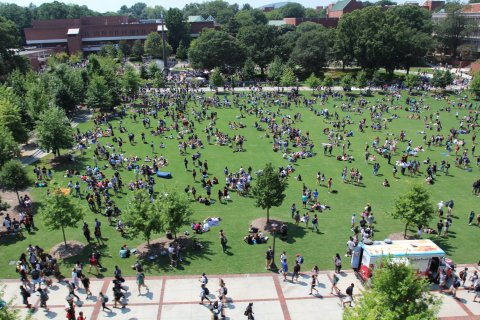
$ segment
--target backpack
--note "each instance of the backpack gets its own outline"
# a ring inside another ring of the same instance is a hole
[[[204,295],[209,295],[210,293],[208,288],[206,286],[204,289]]]
[[[303,256],[300,256],[299,263],[302,264],[304,263],[304,259]]]
[[[106,304],[109,300],[108,296],[105,296],[104,294],[103,299]]]
[[[223,294],[223,295],[227,295],[228,293],[228,289],[225,287],[224,286],[222,290]]]
[[[462,281],[465,277],[465,271],[463,270],[461,272],[460,270],[459,276],[461,280],[462,278]]]

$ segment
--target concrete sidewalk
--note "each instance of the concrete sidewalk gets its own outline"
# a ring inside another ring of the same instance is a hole
[[[320,319],[342,319],[342,297],[330,294],[332,271],[324,271],[319,274],[317,287],[319,294],[309,295],[310,285],[310,274],[303,274],[297,283],[284,282],[282,277],[275,273],[231,275],[208,275],[209,281],[207,286],[210,291],[209,297],[212,301],[217,297],[218,281],[220,277],[224,280],[228,289],[227,302],[225,311],[226,319],[247,319],[243,314],[249,302],[253,302],[253,307],[255,319],[266,320],[284,319],[289,320]],[[126,278],[124,285],[129,288],[126,296],[127,306],[123,309],[113,309],[112,278],[97,279],[91,274],[91,290],[94,296],[88,299],[83,289],[78,289],[78,294],[82,300],[77,304],[76,313],[83,311],[88,320],[107,319],[178,320],[193,320],[210,319],[211,315],[207,300],[203,306],[199,304],[200,283],[199,276],[147,277],[145,282],[149,287],[149,293],[142,287],[142,295],[138,294],[135,278]],[[443,301],[439,316],[443,320],[480,319],[480,303],[472,302],[474,295],[461,288],[457,293],[458,299],[453,299],[450,295],[439,293],[436,287],[431,288]],[[37,293],[32,294],[30,302],[35,308],[33,312],[33,319],[65,319],[66,297],[68,293],[64,283],[55,282],[49,290],[48,312],[38,308],[39,300]],[[21,314],[26,315],[28,310],[22,306],[21,296],[19,299],[19,280],[5,280],[5,300],[13,299]],[[341,272],[338,286],[343,294],[351,282],[355,284],[354,294],[358,297],[363,287],[352,271]],[[103,311],[97,298],[100,290],[110,298],[107,305],[113,312]],[[470,266],[469,271],[473,272],[476,267]]]

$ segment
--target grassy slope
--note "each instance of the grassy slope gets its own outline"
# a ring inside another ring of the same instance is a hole
[[[337,161],[334,157],[324,157],[321,143],[327,140],[321,129],[329,126],[322,117],[316,117],[304,107],[281,111],[291,115],[301,111],[303,121],[297,124],[303,131],[309,130],[318,153],[315,157],[297,161],[296,169],[308,187],[314,188],[316,171],[324,172],[327,179],[332,176],[337,194],[328,194],[325,188],[319,188],[320,200],[332,206],[332,210],[320,214],[320,228],[323,234],[315,234],[300,227],[290,226],[290,238],[288,242],[277,241],[277,253],[284,249],[291,256],[300,251],[304,255],[307,266],[318,264],[321,269],[333,268],[332,257],[336,252],[344,253],[346,240],[350,234],[350,217],[353,212],[359,214],[367,202],[371,203],[378,222],[377,239],[384,239],[389,233],[403,231],[402,224],[392,219],[388,213],[392,206],[392,200],[403,193],[411,183],[424,181],[423,175],[416,178],[402,177],[396,182],[392,177],[392,167],[388,165],[385,159],[379,159],[381,176],[372,176],[372,167],[363,162],[364,144],[370,144],[377,135],[382,143],[387,132],[373,132],[368,128],[364,134],[357,133],[358,115],[351,115],[356,124],[350,126],[355,133],[352,141],[352,154],[357,159],[351,164]],[[149,265],[149,272],[156,274],[166,272],[170,274],[193,274],[202,272],[217,273],[248,273],[263,272],[263,259],[266,245],[248,246],[242,240],[250,221],[265,214],[261,209],[255,207],[253,199],[234,196],[232,202],[222,205],[218,203],[211,206],[192,203],[194,210],[194,220],[202,220],[209,216],[219,216],[223,218],[221,226],[227,233],[232,254],[227,256],[221,253],[217,227],[210,232],[198,237],[207,247],[202,253],[188,254],[182,267],[176,270],[168,268],[165,258]],[[475,166],[472,173],[452,166],[450,177],[440,175],[434,185],[429,187],[434,201],[455,199],[455,217],[450,238],[436,240],[456,262],[473,262],[471,253],[476,251],[475,239],[478,235],[478,228],[466,225],[467,213],[476,209],[475,199],[470,193],[472,181],[478,177],[478,170]],[[217,176],[222,184],[224,180],[223,169],[227,164],[231,171],[251,165],[255,171],[269,161],[278,166],[287,164],[280,153],[274,153],[271,148],[271,141],[252,128],[255,119],[251,115],[241,121],[249,127],[233,132],[229,131],[227,121],[238,121],[234,117],[240,113],[232,109],[219,109],[218,129],[231,135],[238,133],[247,136],[246,153],[233,153],[231,148],[212,145],[201,150],[203,160],[208,159],[211,174]],[[15,260],[30,242],[48,248],[62,241],[61,231],[48,232],[38,216],[36,222],[40,230],[24,239],[13,242],[0,241],[2,256],[0,278],[15,277],[14,267],[7,264],[11,260]],[[124,242],[132,248],[145,241],[141,239],[123,239],[112,227],[108,227],[105,217],[101,216],[103,234],[108,239],[104,251],[103,263],[107,268],[106,275],[111,275],[114,265],[118,264],[126,274],[133,273],[129,268],[134,259],[124,260],[118,259],[118,250]],[[156,192],[168,185],[173,185],[181,190],[192,181],[191,172],[184,172],[183,160],[177,153],[177,141],[157,137],[152,140],[158,145],[162,140],[168,148],[156,151],[166,156],[171,163],[165,170],[172,171],[174,179],[169,180],[157,180]],[[413,146],[422,145],[421,136],[415,132],[423,130],[423,121],[407,119],[408,112],[397,110],[400,118],[390,123],[387,131],[396,134],[402,129],[407,130],[407,139],[413,139]],[[299,206],[301,202],[302,183],[291,178],[286,199],[282,207],[271,209],[271,215],[290,221],[289,207],[294,202]],[[363,173],[365,188],[341,183],[341,169],[346,165],[349,169],[352,165]],[[427,155],[435,162],[446,158],[452,163],[454,157],[443,157],[444,148],[434,148],[419,155],[422,161]],[[126,155],[145,155],[151,153],[149,145],[138,143],[136,147],[125,145]],[[455,123],[454,113],[440,112],[445,134]],[[68,180],[63,178],[64,167],[56,169],[54,180],[57,186],[66,186]],[[134,131],[138,140],[143,129],[140,123],[135,124],[126,118],[125,123],[128,129]],[[82,169],[90,162],[93,150],[89,150],[86,156],[77,159],[77,168]],[[85,241],[80,229],[67,231],[67,238]],[[113,199],[124,209],[130,192]],[[427,102],[436,110],[447,104],[443,101],[436,101],[429,97]],[[46,189],[33,189],[34,200],[41,201]],[[199,130],[207,125],[205,121],[201,124],[196,123],[196,130],[206,143],[205,134]],[[125,183],[133,179],[133,172],[122,171],[122,176]],[[92,227],[95,215],[87,210],[86,219]],[[383,188],[382,181],[387,177],[391,184],[391,188]],[[333,105],[340,103],[330,100],[327,106],[333,111]],[[82,124],[81,129],[91,128],[93,124]],[[211,192],[215,199],[218,188],[214,188]],[[400,143],[400,151],[406,147],[406,143]],[[196,189],[200,192],[200,184],[196,183]],[[81,204],[87,209],[85,201],[81,200]],[[335,109],[341,115],[345,114],[339,109]],[[48,157],[41,162],[48,163]],[[113,173],[107,170],[107,177]],[[368,117],[368,112],[360,117]],[[468,136],[467,147],[471,140]],[[193,151],[189,151],[188,160]]]

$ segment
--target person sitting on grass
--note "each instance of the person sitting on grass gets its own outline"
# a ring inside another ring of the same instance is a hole
[[[126,244],[122,246],[119,252],[119,254],[120,258],[129,258],[130,256],[130,252],[128,247]]]
[[[383,183],[383,186],[386,187],[390,187],[390,184],[388,180],[386,178]]]

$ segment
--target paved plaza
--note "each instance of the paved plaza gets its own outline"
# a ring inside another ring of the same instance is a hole
[[[342,297],[330,294],[332,272],[322,271],[318,278],[318,294],[309,295],[310,285],[310,276],[302,275],[297,283],[284,282],[282,277],[274,273],[257,274],[225,275],[221,277],[225,282],[228,289],[227,298],[228,302],[225,311],[226,319],[247,319],[243,314],[248,302],[253,302],[254,317],[258,320],[273,320],[284,319],[288,320],[323,319],[334,320],[342,318]],[[93,297],[86,300],[86,295],[83,289],[78,289],[78,294],[82,300],[77,305],[76,312],[83,311],[88,320],[104,319],[135,320],[155,320],[159,319],[192,320],[210,319],[211,315],[207,300],[203,306],[199,304],[200,283],[198,276],[156,277],[148,277],[145,282],[149,287],[149,293],[143,288],[140,296],[134,278],[126,278],[124,286],[128,288],[126,309],[113,308],[112,297],[112,278],[97,279],[90,274]],[[465,320],[480,319],[480,303],[472,301],[475,294],[461,288],[457,293],[458,299],[454,299],[450,295],[438,292],[438,288],[432,287],[433,292],[444,300],[438,317],[443,320]],[[39,308],[39,298],[35,292],[30,299],[30,303],[34,306],[33,319],[65,319],[66,296],[68,292],[63,282],[55,282],[49,291],[49,312]],[[5,299],[14,299],[15,305],[26,315],[28,310],[22,306],[22,302],[19,296],[19,280],[5,280]],[[345,271],[340,276],[339,287],[343,293],[349,284],[355,283],[355,297],[360,294],[363,287],[352,271]],[[216,298],[219,276],[209,275],[209,281],[207,286],[210,290],[210,300]],[[107,306],[112,308],[112,312],[102,311],[97,296],[100,291],[106,293],[110,300]],[[471,273],[475,268],[480,271],[480,267],[468,266]]]

